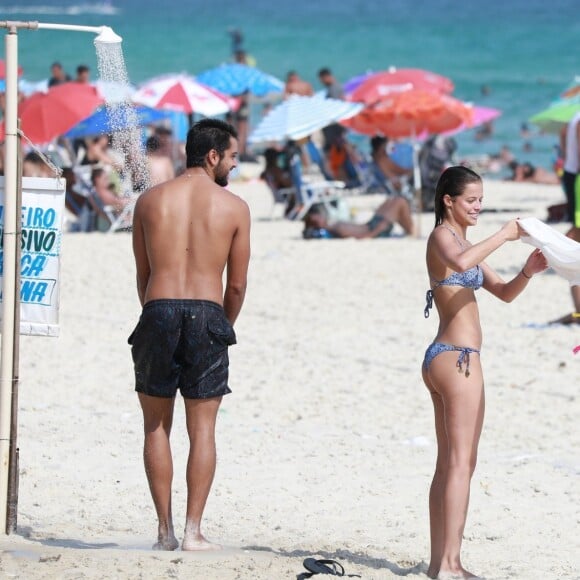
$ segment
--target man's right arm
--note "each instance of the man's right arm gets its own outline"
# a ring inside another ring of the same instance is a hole
[[[136,279],[138,296],[142,307],[144,303],[145,295],[149,280],[150,270],[149,259],[148,259],[142,222],[141,217],[141,204],[142,198],[138,199],[134,209],[132,232],[132,239],[136,268]]]
[[[247,284],[247,277],[250,255],[250,215],[248,207],[246,203],[240,200],[239,221],[238,227],[233,237],[228,258],[227,267],[227,277],[226,286],[224,294],[224,309],[226,316],[233,326],[240,312],[245,296]]]

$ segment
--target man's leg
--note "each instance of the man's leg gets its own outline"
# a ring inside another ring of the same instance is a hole
[[[173,473],[173,468],[170,444],[170,434],[172,423],[174,403],[175,399],[155,397],[138,393],[143,413],[144,423],[144,459],[145,469],[158,518],[158,542],[152,546],[155,550],[175,550],[178,546],[173,527],[171,505],[171,489]]]
[[[214,477],[216,465],[215,429],[217,414],[221,401],[221,397],[206,399],[185,399],[186,418],[190,447],[187,469],[187,484],[188,490],[185,532],[182,546],[182,550],[205,550],[220,549],[221,546],[213,544],[207,541],[201,532],[201,520]]]

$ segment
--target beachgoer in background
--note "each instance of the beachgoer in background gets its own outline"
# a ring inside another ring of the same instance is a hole
[[[493,136],[494,130],[492,121],[487,121],[480,126],[477,130],[474,137],[476,141],[481,141],[489,138]]]
[[[146,152],[149,174],[149,184],[151,187],[174,178],[175,174],[173,164],[170,157],[165,154],[161,149],[161,144],[160,139],[155,135],[151,135],[146,142]]]
[[[236,128],[238,135],[239,160],[243,162],[255,162],[257,161],[256,157],[248,153],[247,148],[247,141],[249,130],[250,109],[249,96],[250,96],[249,91],[246,91],[237,97],[240,99],[240,105],[234,115],[234,127]]]
[[[556,185],[560,184],[560,179],[556,174],[539,167],[535,167],[530,162],[520,163],[514,160],[507,165],[512,172],[512,174],[508,179],[512,181],[519,182]]]
[[[169,128],[161,125],[154,128],[153,135],[158,138],[160,145],[159,149],[160,153],[169,157],[172,161],[174,167],[175,175],[182,173],[185,168],[186,163],[185,156],[185,148],[183,143],[176,142],[172,130]]]
[[[330,69],[326,67],[320,69],[318,73],[318,77],[320,81],[324,86],[326,90],[326,97],[329,98],[340,99],[344,99],[344,91],[342,87],[334,77]]]
[[[283,160],[283,152],[271,147],[264,151],[265,166],[263,171],[260,176],[267,184],[271,191],[276,201],[285,202],[284,215],[287,216],[295,206],[296,198],[294,194],[284,195],[278,194],[279,190],[288,189],[293,186],[292,180],[288,171],[282,168]]]
[[[231,392],[228,383],[228,346],[237,342],[233,327],[244,301],[250,252],[250,217],[247,204],[239,197],[226,190],[229,172],[237,165],[237,146],[235,128],[217,119],[203,119],[189,130],[186,143],[187,169],[182,175],[147,190],[137,199],[133,222],[133,245],[137,274],[137,291],[143,310],[138,325],[129,339],[135,368],[136,387],[144,417],[144,464],[158,519],[158,539],[153,549],[174,550],[179,546],[173,529],[171,491],[173,473],[170,437],[176,393],[179,388],[184,399],[188,435],[190,444],[187,468],[187,511],[182,550],[209,550],[217,547],[206,540],[201,531],[201,520],[214,475],[216,463],[215,424],[222,396]],[[225,293],[221,279],[226,269]]]
[[[317,204],[312,207],[304,218],[305,225],[303,237],[307,239],[320,237],[349,238],[363,239],[368,238],[380,238],[391,237],[394,224],[399,224],[406,234],[412,235],[414,230],[413,222],[409,202],[401,196],[389,198],[378,207],[369,221],[362,224],[341,221],[329,224],[327,213],[322,204]]]
[[[121,197],[117,194],[114,183],[108,170],[102,167],[96,167],[91,174],[91,180],[94,190],[92,195],[89,199],[92,203],[97,214],[108,220],[108,217],[104,211],[104,206],[111,206],[116,214],[120,212],[129,202],[128,198]]]
[[[296,71],[289,71],[287,76],[284,93],[284,97],[288,97],[289,95],[294,94],[305,96],[312,96],[314,92],[311,84],[304,80],[300,78]]]
[[[31,151],[24,156],[22,163],[22,175],[26,177],[55,177],[54,171],[50,167],[36,151]]]
[[[359,162],[358,156],[356,150],[346,137],[346,128],[339,124],[335,124],[330,126],[326,127],[327,131],[324,135],[326,143],[324,148],[326,159],[324,166],[328,168],[332,179],[344,181],[348,187],[353,187],[360,184],[356,170],[356,166]]]
[[[71,77],[65,72],[60,62],[54,62],[51,66],[51,77],[49,78],[48,85],[50,87],[55,86],[62,83],[71,81]]]
[[[402,179],[411,177],[413,172],[413,168],[406,168],[399,165],[392,160],[387,151],[388,139],[383,136],[375,136],[370,139],[371,151],[371,156],[375,173],[385,185],[386,189],[389,191],[393,189],[400,191],[402,187]]]
[[[90,68],[86,65],[80,64],[82,65],[77,66],[76,72],[76,76],[75,81],[79,83],[87,84],[90,83]]]
[[[105,134],[89,138],[83,141],[79,141],[78,146],[76,163],[80,165],[91,165],[100,164],[114,168],[118,171],[122,171],[123,165],[121,160],[112,148],[110,144],[110,137]]]
[[[580,111],[570,120],[565,129],[561,143],[561,147],[564,159],[562,183],[566,195],[567,205],[567,219],[573,225],[565,235],[580,243]],[[552,322],[565,324],[580,323],[580,318],[573,315],[580,313],[580,286],[571,286],[574,313],[564,316]]]
[[[473,578],[462,565],[460,557],[462,539],[468,508],[470,482],[476,463],[478,445],[484,417],[484,383],[479,355],[482,338],[475,292],[481,286],[503,301],[510,302],[524,290],[532,276],[548,267],[545,258],[538,249],[533,251],[518,274],[507,283],[483,261],[506,242],[518,239],[522,232],[516,219],[509,221],[495,234],[473,245],[466,240],[467,227],[476,225],[482,206],[483,188],[480,176],[466,167],[453,166],[443,172],[437,185],[435,200],[435,227],[427,242],[427,267],[430,283],[425,312],[427,318],[434,301],[440,318],[437,336],[426,351],[422,369],[423,379],[432,397],[435,413],[435,427],[438,449],[436,466],[429,497],[431,556],[427,574],[431,578]]]

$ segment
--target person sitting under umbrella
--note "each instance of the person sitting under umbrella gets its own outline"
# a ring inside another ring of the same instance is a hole
[[[399,224],[407,235],[411,235],[415,232],[409,203],[404,197],[390,197],[377,208],[369,221],[365,223],[357,223],[341,221],[330,223],[326,209],[322,204],[317,204],[312,207],[304,218],[305,226],[303,233],[304,239],[323,238],[355,238],[359,239],[370,238],[380,238],[391,237],[394,224]]]
[[[413,169],[404,167],[395,162],[390,156],[387,151],[388,140],[385,136],[376,136],[372,137],[370,142],[371,150],[372,165],[375,177],[377,177],[387,192],[392,193],[393,189],[397,192],[401,191],[404,180],[412,176]]]

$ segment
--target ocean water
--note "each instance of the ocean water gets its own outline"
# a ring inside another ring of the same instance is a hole
[[[341,82],[368,70],[379,71],[391,66],[425,68],[453,79],[457,98],[502,110],[502,116],[494,122],[494,135],[485,141],[475,141],[473,129],[457,136],[460,156],[495,152],[507,144],[519,160],[551,167],[557,137],[541,134],[531,125],[531,134],[524,137],[519,130],[531,115],[547,107],[580,71],[578,44],[580,36],[580,13],[577,0],[382,0],[224,0],[217,2],[189,0],[117,0],[85,2],[78,0],[4,0],[0,13],[0,20],[27,20],[109,26],[123,38],[123,48],[129,79],[136,84],[158,74],[186,71],[192,75],[231,59],[230,26],[243,31],[245,48],[261,69],[282,79],[291,68],[319,89],[317,70],[328,65]],[[22,30],[19,34],[19,61],[27,81],[47,78],[51,62],[59,60],[71,75],[79,63],[89,64],[95,76],[98,72],[92,36],[75,32]]]

